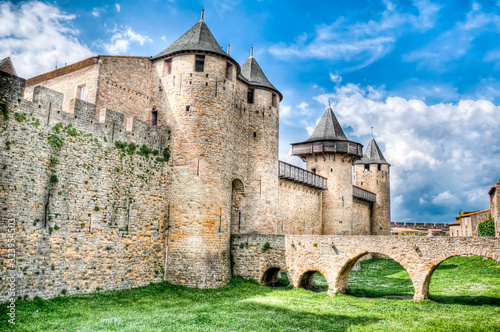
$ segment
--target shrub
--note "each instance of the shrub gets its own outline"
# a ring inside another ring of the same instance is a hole
[[[156,149],[152,151],[152,153],[155,157],[156,156],[159,154],[159,150]]]
[[[33,126],[36,128],[38,128],[40,126],[40,122],[39,119],[37,119],[33,122]]]
[[[51,174],[49,180],[50,180],[50,184],[54,184],[58,183],[58,178],[56,174]]]
[[[127,143],[125,142],[120,141],[116,141],[115,143],[115,147],[118,149],[123,150],[127,147]]]
[[[479,236],[490,237],[496,236],[495,235],[494,219],[490,216],[492,215],[490,214],[488,219],[485,220],[478,225],[478,232]]]
[[[100,211],[100,209],[97,205],[96,207],[95,205],[94,210],[96,212]]]
[[[66,128],[66,131],[69,136],[76,137],[78,135],[78,131],[70,125]]]
[[[168,162],[170,158],[170,148],[171,147],[167,146],[168,147],[163,150],[163,158],[165,162]]]
[[[6,141],[5,143],[5,147],[7,151],[11,150],[11,146],[12,142],[10,141]]]
[[[152,151],[149,147],[143,144],[140,148],[138,154],[143,156],[147,159],[152,152]]]
[[[271,246],[269,242],[267,242],[263,245],[262,250],[264,252],[265,252],[271,248]]]
[[[54,230],[58,230],[61,228],[57,225],[55,225],[54,228]]]
[[[61,129],[63,126],[63,124],[61,123],[57,123],[52,129],[56,134],[60,134],[61,130]]]
[[[24,122],[22,121],[26,120],[26,116],[23,114],[19,113],[15,113],[15,120],[19,122]]]
[[[51,235],[53,231],[53,228],[51,227],[49,227],[48,232],[49,230],[49,235]]]
[[[55,134],[50,134],[48,137],[48,141],[50,145],[51,146],[56,149],[60,149],[63,145],[64,143],[63,139],[59,136]]]
[[[49,167],[51,168],[57,165],[58,164],[58,160],[54,157],[52,155],[49,159]]]
[[[128,144],[127,153],[130,155],[136,154],[135,153],[137,146],[136,144],[132,142],[133,143]]]
[[[239,247],[241,248],[239,249],[243,249],[245,247],[245,243],[240,243]]]

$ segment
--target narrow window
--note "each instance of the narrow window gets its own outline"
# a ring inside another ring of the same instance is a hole
[[[256,138],[257,138],[257,132],[253,132],[253,137]]]
[[[381,171],[382,169],[381,164],[378,164],[378,171]]]
[[[316,174],[316,169],[314,167],[312,170],[312,173]]]
[[[186,106],[186,112],[189,112],[190,110],[190,106]]]
[[[205,55],[195,55],[195,72],[204,72]]]
[[[232,68],[233,66],[228,62],[227,61],[226,68],[226,79],[227,79],[231,80],[232,78]]]
[[[85,100],[86,94],[86,84],[84,84],[77,87],[77,98],[81,100]]]
[[[158,111],[152,111],[151,116],[151,122],[152,126],[156,126],[157,125],[158,117]]]
[[[364,167],[365,172],[366,171],[370,171],[370,164],[365,164]]]
[[[248,90],[247,97],[247,103],[251,104],[254,103],[254,90],[249,88]]]
[[[272,106],[275,107],[277,106],[277,95],[273,93],[272,96]]]
[[[172,59],[167,59],[165,62],[165,72],[168,76],[169,75],[172,73]]]

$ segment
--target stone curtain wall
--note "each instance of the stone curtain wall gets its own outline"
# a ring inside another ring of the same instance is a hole
[[[159,151],[168,144],[167,133],[148,129],[145,123],[134,121],[132,131],[124,130],[123,115],[107,110],[102,123],[96,119],[95,105],[76,100],[72,100],[73,114],[62,112],[62,94],[40,87],[35,88],[33,102],[14,97],[23,95],[24,80],[5,74],[0,74],[0,97],[10,96],[8,106],[8,121],[0,114],[0,200],[2,207],[0,214],[0,257],[6,257],[6,219],[14,219],[16,224],[16,283],[18,296],[51,298],[57,295],[134,287],[162,280],[165,255],[165,224],[167,213],[167,192],[168,164],[156,160],[155,156],[131,155],[116,148],[113,142],[119,139],[144,144]],[[0,302],[6,300],[6,283],[0,283]],[[0,261],[0,274],[5,275],[7,268],[6,261]]]
[[[249,279],[253,279],[260,282],[265,272],[271,268],[278,268],[286,272],[285,249],[285,237],[282,235],[260,235],[247,234],[243,235],[231,235],[231,254],[232,270],[233,276],[240,276]],[[266,243],[270,244],[267,247]]]
[[[450,257],[458,255],[478,255],[500,261],[500,242],[499,238],[413,237],[371,236],[346,236],[332,235],[328,236],[286,235],[286,264],[291,282],[297,287],[300,283],[301,278],[307,271],[318,271],[322,273],[329,283],[329,295],[345,292],[348,286],[348,279],[350,271],[358,259],[368,253],[374,253],[386,255],[398,262],[404,268],[408,271],[415,289],[414,301],[418,301],[428,298],[430,279],[436,267],[443,261]]]
[[[313,188],[305,185],[284,179],[279,179],[279,215],[277,234],[322,234],[322,190]]]
[[[99,89],[96,102],[99,109],[108,108],[124,114],[127,119],[135,118],[147,122],[151,121],[151,110],[154,105],[150,105],[150,86],[151,64],[149,57],[117,56],[99,56],[99,76],[98,83]],[[154,86],[158,90],[158,80]]]

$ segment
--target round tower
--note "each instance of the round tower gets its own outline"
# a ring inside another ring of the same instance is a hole
[[[355,173],[355,185],[361,188],[372,192],[376,194],[376,201],[373,205],[371,220],[371,235],[390,235],[390,165],[385,159],[381,151],[376,142],[372,137],[361,160],[356,161],[354,165]]]
[[[240,233],[255,233],[253,232],[272,234],[277,232],[278,185],[279,123],[279,103],[282,99],[282,95],[269,81],[253,55],[253,46],[249,57],[240,68],[242,77],[241,84],[243,95],[243,110],[247,123],[247,160],[244,160],[243,165],[247,165],[247,177],[250,184],[246,193],[246,204],[243,221]]]
[[[216,287],[227,283],[230,278],[230,261],[229,256],[231,197],[234,161],[232,155],[233,148],[232,129],[234,118],[234,95],[239,64],[222,50],[205,23],[202,15],[200,21],[165,50],[152,58],[154,68],[152,81],[158,92],[154,102],[159,104],[154,107],[159,111],[158,118],[166,123],[171,131],[170,147],[171,151],[171,170],[169,188],[169,214],[167,222],[166,241],[167,248],[166,257],[167,263],[166,278],[171,282],[200,287]]]
[[[310,138],[304,142],[292,144],[292,154],[300,157],[307,162],[307,170],[327,178],[327,190],[323,191],[322,204],[323,234],[358,234],[357,220],[353,216],[353,197],[352,170],[353,162],[362,156],[362,145],[347,139],[330,106],[326,110]]]
[[[249,208],[263,202],[252,201],[253,195],[264,201],[271,199],[272,189],[266,191],[268,180],[264,173],[276,169],[277,160],[274,166],[269,168],[271,157],[277,158],[277,121],[278,108],[272,106],[272,95],[282,96],[273,86],[261,80],[265,75],[252,64],[249,77],[244,76],[243,68],[227,53],[222,50],[205,23],[202,15],[200,21],[165,50],[151,59],[153,64],[151,109],[159,123],[167,125],[170,130],[171,169],[168,190],[169,214],[166,218],[166,278],[171,282],[200,287],[216,287],[227,283],[231,277],[230,264],[230,231],[239,232],[253,217],[254,212]],[[258,220],[267,220],[273,209],[262,208],[265,217]],[[267,136],[274,137],[266,149],[262,145]],[[250,90],[254,92],[252,102],[249,102]]]

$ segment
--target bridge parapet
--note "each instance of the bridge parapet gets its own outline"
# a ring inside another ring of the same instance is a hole
[[[279,178],[290,180],[296,182],[312,187],[324,190],[327,189],[327,179],[314,173],[308,171],[296,166],[286,163],[282,161],[279,161]]]

